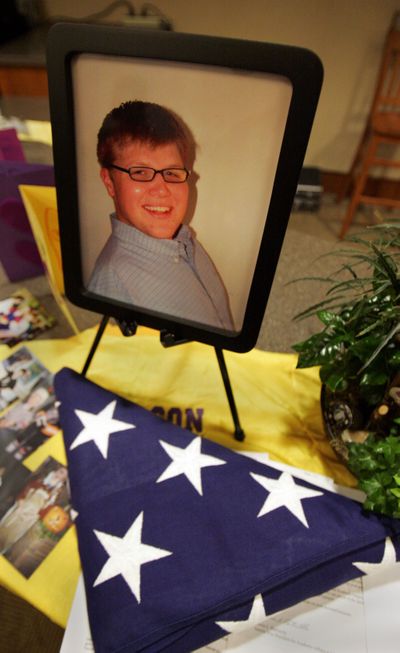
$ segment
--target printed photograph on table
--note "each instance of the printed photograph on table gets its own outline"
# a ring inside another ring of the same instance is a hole
[[[11,403],[18,399],[23,399],[28,396],[35,385],[42,379],[48,376],[49,371],[34,355],[27,347],[22,347],[14,353],[0,362],[0,410],[4,409]]]
[[[16,495],[27,481],[31,473],[31,472],[26,466],[4,451],[0,451],[0,520],[13,504]]]
[[[168,333],[173,341],[197,340],[236,351],[245,351],[254,346],[263,317],[300,172],[322,82],[322,67],[318,57],[308,50],[270,44],[163,32],[147,34],[110,26],[57,25],[49,32],[48,61],[51,120],[62,129],[54,129],[54,158],[64,278],[67,297],[76,304],[130,324],[143,324]],[[96,68],[102,75],[92,75]]]
[[[0,344],[6,344],[10,346],[14,346],[20,342],[26,340],[31,340],[54,325],[56,321],[54,317],[50,315],[35,297],[26,288],[21,288],[7,298],[0,300]]]
[[[23,460],[48,439],[60,431],[59,422],[59,415],[53,385],[53,376],[49,375],[39,381],[25,399],[14,404],[10,409],[6,411],[0,419],[0,450],[12,456],[17,460]]]
[[[0,520],[0,553],[22,574],[28,578],[47,556],[72,524],[69,486],[67,468],[51,458],[47,458],[44,462],[35,472],[31,472],[27,480],[15,495],[13,503]]]

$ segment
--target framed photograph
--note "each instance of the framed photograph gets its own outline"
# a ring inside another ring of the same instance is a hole
[[[48,74],[60,234],[66,295],[76,305],[116,318],[120,323],[145,325],[160,330],[163,343],[195,340],[241,353],[255,346],[265,310],[300,173],[319,96],[323,74],[320,59],[307,49],[272,44],[158,31],[146,32],[125,27],[59,24],[50,29],[48,41]]]

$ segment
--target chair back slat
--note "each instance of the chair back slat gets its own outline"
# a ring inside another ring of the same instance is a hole
[[[400,33],[397,29],[389,32],[387,39],[375,97],[372,114],[385,112],[398,111],[400,108]]]

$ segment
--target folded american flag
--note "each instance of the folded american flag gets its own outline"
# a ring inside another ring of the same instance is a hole
[[[78,514],[76,521],[92,637],[96,652],[186,653],[237,630],[257,624],[267,616],[368,572],[380,563],[393,565],[400,556],[400,522],[365,513],[359,503],[294,478],[164,421],[152,413],[97,386],[67,368],[56,374],[55,384],[68,459],[72,503]]]

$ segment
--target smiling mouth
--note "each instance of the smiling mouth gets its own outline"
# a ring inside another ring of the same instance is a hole
[[[171,213],[171,207],[161,206],[144,205],[144,209],[149,212],[153,214],[164,215]]]

